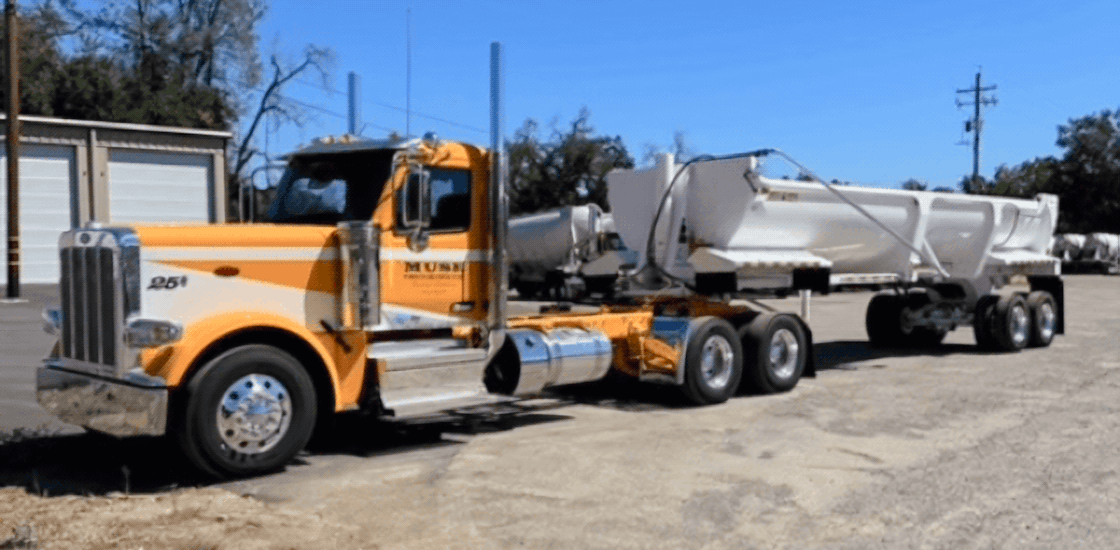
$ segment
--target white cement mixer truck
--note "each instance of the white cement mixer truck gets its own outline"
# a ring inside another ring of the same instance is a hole
[[[810,293],[861,285],[891,288],[871,299],[864,322],[872,345],[910,347],[937,344],[956,327],[972,326],[978,343],[985,348],[1012,351],[1029,346],[1046,346],[1065,329],[1060,260],[1048,254],[1058,214],[1058,197],[1044,194],[1033,200],[861,187],[839,187],[825,183],[784,153],[770,149],[721,157],[701,157],[682,164],[665,154],[653,169],[612,171],[609,175],[609,196],[619,234],[640,252],[640,271],[627,282],[638,293],[690,292],[731,298],[769,293],[781,295],[797,291],[806,301]],[[802,174],[798,179],[771,179],[761,174],[759,160],[785,159]],[[1017,275],[1029,280],[1030,292],[997,292]]]
[[[620,273],[636,267],[637,252],[626,248],[615,229],[612,214],[604,212],[596,203],[578,206],[569,206],[511,218],[509,224],[510,287],[517,290],[520,298],[525,299],[540,297],[571,300],[594,294],[608,298],[612,296]]]

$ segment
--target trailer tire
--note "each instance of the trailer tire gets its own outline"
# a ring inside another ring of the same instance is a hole
[[[870,301],[866,313],[865,326],[870,344],[874,347],[888,347],[897,345],[902,336],[900,321],[903,306],[903,302],[899,296],[891,294],[876,294]]]
[[[993,339],[999,350],[1004,351],[1018,351],[1026,347],[1030,340],[1031,324],[1031,317],[1029,308],[1026,301],[1021,295],[1000,296],[992,312],[991,326]]]
[[[759,394],[771,394],[789,391],[796,386],[804,372],[811,352],[808,345],[808,340],[800,322],[787,314],[765,313],[756,317],[749,323],[738,329],[744,353],[744,372],[743,381],[747,388]]]
[[[536,297],[541,290],[541,283],[526,281],[513,284],[516,291],[517,290],[520,300],[530,300]]]
[[[888,348],[920,348],[940,345],[948,332],[922,326],[906,328],[903,323],[903,314],[908,308],[917,309],[929,304],[929,298],[923,293],[912,293],[907,295],[879,294],[873,297],[867,308],[865,324],[870,343],[873,347]]]
[[[194,375],[185,387],[179,425],[176,435],[185,454],[200,470],[219,478],[241,477],[274,471],[284,466],[307,445],[316,423],[317,401],[312,379],[299,362],[289,354],[272,346],[253,344],[231,349],[211,360]]]
[[[1057,309],[1056,302],[1051,294],[1045,291],[1033,291],[1026,298],[1030,316],[1030,330],[1029,347],[1047,347],[1051,344],[1056,332]]]
[[[691,337],[688,342],[685,355],[683,393],[693,403],[699,405],[715,404],[725,402],[736,392],[743,374],[743,350],[737,334],[732,325],[725,320],[715,317],[701,317],[692,321],[690,328]]]
[[[994,309],[1000,297],[996,295],[987,295],[981,297],[975,306],[973,322],[973,330],[977,345],[981,350],[993,350],[998,349],[998,345],[995,340],[993,328],[994,316]]]

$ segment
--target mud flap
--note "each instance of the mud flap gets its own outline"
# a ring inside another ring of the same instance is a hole
[[[791,315],[800,325],[806,338],[806,343],[808,347],[808,351],[806,359],[806,364],[801,377],[815,378],[817,373],[816,369],[815,352],[813,342],[812,331],[800,316],[796,315]]]

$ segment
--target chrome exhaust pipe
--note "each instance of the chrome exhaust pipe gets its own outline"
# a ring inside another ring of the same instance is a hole
[[[490,52],[490,150],[491,156],[489,189],[490,221],[490,278],[488,284],[488,305],[487,326],[491,348],[496,351],[504,344],[507,313],[508,275],[507,246],[508,221],[507,170],[507,159],[502,148],[502,141],[504,118],[503,110],[504,80],[504,66],[501,42],[492,42]]]

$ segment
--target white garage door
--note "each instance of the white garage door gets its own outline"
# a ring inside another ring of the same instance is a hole
[[[39,145],[22,145],[20,152],[20,226],[22,266],[20,280],[27,283],[56,283],[59,278],[59,259],[57,245],[59,235],[77,223],[75,197],[76,186],[75,149],[69,146]],[[7,178],[6,155],[0,145],[0,213],[1,257],[6,257],[7,230],[6,207]]]
[[[109,168],[109,187],[110,219],[112,223],[135,223],[189,221],[209,221],[213,219],[210,199],[213,177],[212,156],[208,155],[177,153],[165,153],[114,149],[110,151]]]

